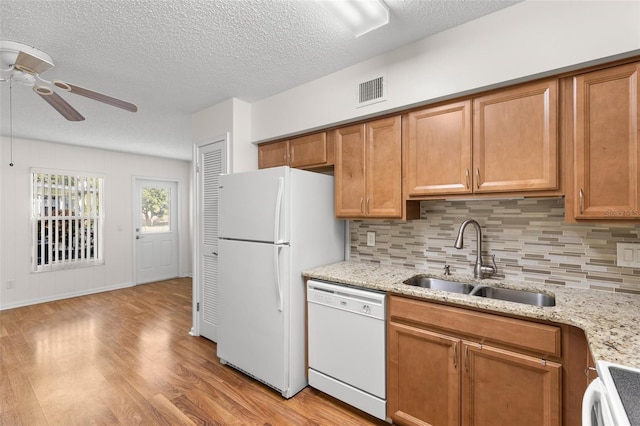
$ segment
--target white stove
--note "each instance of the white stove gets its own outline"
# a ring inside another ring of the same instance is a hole
[[[583,426],[640,426],[640,369],[628,367],[608,362],[598,361],[596,367],[599,376],[589,386],[583,399],[583,407],[582,414]]]

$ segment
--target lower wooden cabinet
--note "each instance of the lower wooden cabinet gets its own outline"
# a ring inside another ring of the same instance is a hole
[[[463,357],[462,380],[462,425],[562,425],[562,411],[561,407],[562,393],[561,379],[563,365],[510,351],[470,342],[462,342]]]
[[[395,296],[390,296],[390,320],[388,326],[388,414],[395,424],[424,426],[473,425],[516,425],[557,426],[562,424],[563,415],[562,406],[562,364],[532,354],[532,348],[526,348],[521,337],[511,349],[507,336],[522,326],[521,334],[525,334],[529,325],[536,335],[559,336],[560,330],[555,327],[488,314],[473,312],[458,308],[445,307]],[[467,326],[477,324],[479,330],[505,321],[505,346],[482,343],[486,340],[493,341],[493,335],[486,339]],[[452,330],[442,329],[442,324],[447,324]],[[522,347],[522,352],[514,348]],[[557,340],[558,351],[561,345]]]
[[[460,424],[460,358],[461,343],[459,339],[442,334],[407,325],[391,322],[388,327],[388,415],[393,419],[394,423],[406,425],[429,425],[456,426]]]

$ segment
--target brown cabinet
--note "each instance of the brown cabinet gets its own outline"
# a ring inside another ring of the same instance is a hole
[[[289,165],[289,140],[260,144],[258,147],[258,165],[259,169],[275,167]]]
[[[462,391],[462,425],[562,425],[562,412],[561,408],[562,390],[561,382],[562,368],[560,364],[506,350],[476,343],[464,342],[462,346],[463,356]]]
[[[468,194],[472,192],[472,176],[471,101],[463,101],[412,112],[407,115],[407,132],[406,183],[409,196],[419,196],[445,194]]]
[[[327,137],[327,132],[313,134],[292,139],[289,142],[289,166],[296,168],[310,168],[333,165],[334,152],[333,145]]]
[[[258,147],[258,166],[260,169],[287,165],[294,168],[307,169],[311,169],[330,166],[333,165],[334,152],[332,140],[328,138],[326,131],[287,140],[260,144]]]
[[[473,131],[474,191],[478,193],[487,192],[509,192],[554,190],[559,187],[558,166],[558,80],[546,80],[496,92],[474,99],[473,105],[474,119]]]
[[[406,160],[407,198],[477,193],[519,193],[559,191],[558,109],[558,80],[547,80],[496,91],[473,99],[412,112],[407,115],[407,144],[408,156]]]
[[[406,425],[431,425],[456,426],[460,425],[460,377],[461,343],[460,339],[402,323],[391,322],[388,326],[388,414],[395,423]]]
[[[562,363],[547,360],[551,357],[559,360],[561,350],[560,331],[558,327],[509,318],[390,295],[388,334],[388,413],[395,423],[406,425],[483,425],[487,424],[550,425],[562,425]]]
[[[571,199],[573,206],[567,206],[567,213],[573,215],[573,219],[640,219],[640,201],[639,197],[640,177],[640,148],[639,144],[640,132],[640,63],[632,63],[579,75],[573,78],[573,105],[569,104],[569,108],[574,107],[573,116],[576,122],[568,122],[568,133],[573,132],[574,166],[574,185]]]
[[[401,139],[401,119],[399,115],[334,130],[333,135],[335,146],[335,215],[340,218],[401,218],[403,213],[402,204],[402,177],[401,160],[402,156]]]

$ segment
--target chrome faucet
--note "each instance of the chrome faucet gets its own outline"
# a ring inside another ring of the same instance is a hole
[[[467,219],[461,224],[454,246],[457,250],[463,248],[463,234],[467,225],[472,224],[476,227],[477,249],[477,256],[474,271],[474,278],[485,278],[495,274],[497,271],[497,267],[495,261],[495,255],[492,255],[492,261],[493,265],[484,265],[482,262],[482,237],[481,228],[477,221],[471,219]]]

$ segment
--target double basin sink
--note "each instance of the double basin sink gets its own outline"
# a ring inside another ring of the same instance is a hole
[[[555,297],[545,293],[514,289],[490,287],[480,284],[476,285],[439,279],[421,275],[417,275],[404,281],[404,284],[414,286],[480,297],[491,299],[513,302],[542,307],[555,306]]]

